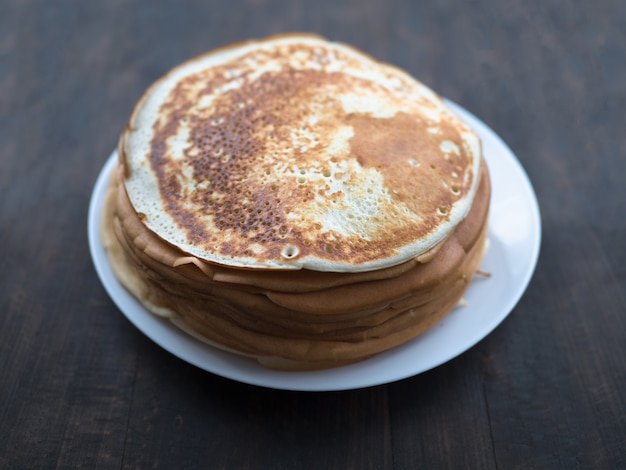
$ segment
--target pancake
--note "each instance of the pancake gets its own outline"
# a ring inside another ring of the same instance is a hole
[[[333,367],[360,361],[410,340],[425,331],[446,315],[457,303],[473,277],[485,249],[490,190],[487,168],[483,167],[479,189],[469,214],[439,248],[435,256],[426,263],[415,262],[398,270],[386,269],[377,273],[367,272],[346,275],[345,282],[337,282],[334,272],[290,271],[298,288],[294,290],[289,282],[282,283],[284,271],[262,271],[274,285],[272,289],[257,285],[259,271],[224,267],[192,257],[162,240],[147,228],[133,210],[124,190],[121,167],[113,179],[105,205],[102,235],[115,275],[151,312],[168,319],[188,333],[215,347],[254,358],[264,366],[284,370],[306,370]],[[224,277],[238,280],[234,283],[219,281]]]
[[[139,101],[118,144],[120,162],[113,175],[103,214],[102,238],[113,269],[120,282],[151,311],[212,346],[256,359],[263,366],[285,370],[321,369],[360,361],[419,336],[455,307],[475,273],[485,250],[491,185],[478,137],[429,89],[397,68],[377,62],[353,48],[308,35],[290,35],[237,44],[205,54],[181,65],[156,82]]]
[[[147,227],[169,243],[199,258],[223,265],[265,269],[308,269],[317,271],[350,272],[378,270],[410,260],[441,242],[468,212],[477,187],[481,153],[479,138],[429,89],[397,68],[377,62],[348,46],[305,35],[288,35],[234,45],[214,51],[182,64],[154,84],[137,103],[121,142],[128,197]]]

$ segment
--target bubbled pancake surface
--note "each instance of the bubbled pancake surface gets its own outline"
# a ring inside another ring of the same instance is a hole
[[[256,268],[354,272],[376,270],[404,263],[440,243],[467,214],[479,183],[480,140],[433,92],[400,70],[375,61],[352,48],[315,37],[290,35],[239,44],[203,55],[176,68],[149,88],[136,107],[120,145],[128,197],[143,223],[163,240],[201,259],[229,266]]]

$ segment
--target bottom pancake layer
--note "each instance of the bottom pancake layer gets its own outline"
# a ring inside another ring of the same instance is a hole
[[[396,267],[361,273],[330,273],[306,271],[249,270],[220,266],[200,260],[165,242],[145,227],[129,202],[122,181],[122,171],[117,167],[106,199],[102,228],[102,238],[114,272],[120,281],[149,311],[169,319],[184,331],[216,347],[255,358],[266,367],[284,370],[307,370],[328,368],[360,361],[414,338],[435,324],[458,303],[477,269],[484,252],[490,192],[489,178],[484,162],[480,186],[469,214],[449,237],[428,253]]]

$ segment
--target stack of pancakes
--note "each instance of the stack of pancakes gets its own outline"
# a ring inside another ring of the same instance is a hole
[[[290,370],[320,369],[359,361],[412,339],[433,325],[456,305],[476,271],[484,251],[490,192],[489,180],[478,137],[430,90],[398,68],[376,62],[353,48],[308,35],[288,35],[231,45],[181,64],[150,87],[137,104],[118,145],[119,163],[112,180],[103,218],[103,238],[115,275],[151,312],[168,318],[179,327],[212,345],[255,358],[266,367]]]

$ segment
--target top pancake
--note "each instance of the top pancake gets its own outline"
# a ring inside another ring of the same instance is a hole
[[[422,254],[442,241],[467,214],[475,195],[480,173],[481,155],[480,140],[432,91],[397,68],[375,61],[355,49],[308,35],[290,35],[237,44],[211,52],[178,66],[152,86],[138,102],[120,142],[120,155],[125,167],[125,186],[131,203],[145,225],[164,240],[201,259],[233,267],[351,272],[369,271],[396,265]]]

